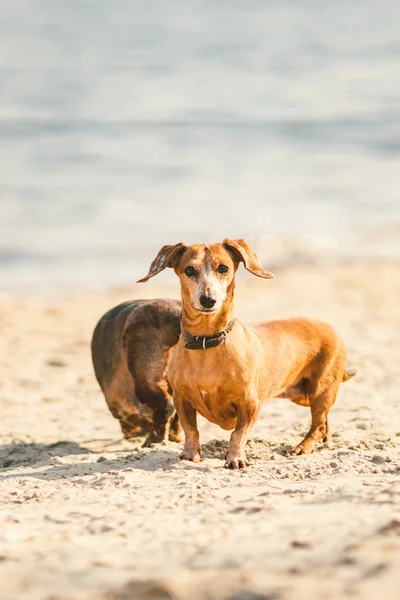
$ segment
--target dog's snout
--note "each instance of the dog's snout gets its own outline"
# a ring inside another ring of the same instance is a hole
[[[216,299],[215,299],[210,296],[205,295],[201,295],[200,298],[200,303],[203,308],[205,308],[209,309],[213,308],[216,302]]]

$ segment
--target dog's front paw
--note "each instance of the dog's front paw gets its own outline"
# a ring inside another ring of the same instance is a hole
[[[226,461],[224,467],[230,469],[234,470],[238,469],[242,469],[247,468],[248,464],[246,460],[238,457],[226,457]]]
[[[300,443],[299,445],[291,449],[287,452],[287,456],[292,457],[290,456],[295,456],[303,454],[303,451],[302,446]]]
[[[315,448],[315,442],[307,440],[306,440],[295,447],[288,452],[288,456],[296,456],[304,454],[309,454],[313,452]]]
[[[200,451],[198,450],[184,450],[181,454],[179,458],[182,460],[186,460],[198,463],[201,461]]]

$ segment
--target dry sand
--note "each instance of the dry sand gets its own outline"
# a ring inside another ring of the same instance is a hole
[[[238,283],[238,316],[245,321],[299,314],[325,319],[335,325],[349,346],[349,365],[359,367],[359,376],[343,386],[331,416],[332,442],[312,455],[287,459],[284,452],[299,441],[308,426],[309,410],[278,399],[265,407],[248,443],[248,455],[253,464],[245,471],[231,472],[221,468],[228,434],[202,420],[201,427],[204,460],[199,466],[178,460],[180,448],[173,442],[142,450],[139,443],[122,442],[118,424],[110,415],[93,376],[88,345],[94,324],[106,309],[126,298],[177,295],[178,286],[161,288],[154,284],[110,293],[81,294],[60,302],[6,299],[1,302],[0,332],[1,363],[0,392],[1,418],[0,596],[2,600],[133,599],[278,599],[329,598],[392,599],[400,597],[400,428],[399,405],[400,375],[400,265],[395,263],[371,263],[327,268],[305,268],[283,273],[272,283],[247,278]]]

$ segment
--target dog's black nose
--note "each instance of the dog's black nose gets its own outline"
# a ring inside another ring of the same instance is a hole
[[[209,296],[205,295],[201,295],[200,298],[200,303],[202,307],[209,309],[213,307],[215,305],[216,301],[215,299]]]

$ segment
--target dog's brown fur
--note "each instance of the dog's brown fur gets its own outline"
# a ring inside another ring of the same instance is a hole
[[[222,345],[204,350],[190,350],[185,347],[185,340],[181,336],[168,364],[168,377],[173,389],[174,402],[185,434],[185,444],[181,458],[196,462],[200,461],[200,446],[196,418],[197,412],[227,430],[234,430],[231,436],[225,467],[233,469],[246,467],[245,445],[248,435],[258,416],[262,403],[273,397],[286,397],[297,404],[311,407],[311,427],[302,442],[291,451],[294,455],[312,452],[318,443],[328,438],[328,413],[336,398],[340,384],[354,375],[356,370],[346,370],[346,352],[344,344],[333,328],[327,323],[305,318],[294,318],[286,320],[269,321],[245,326],[238,319]],[[163,247],[151,265],[149,273],[142,281],[146,281],[167,267],[172,267],[180,279],[182,299],[182,328],[192,336],[208,336],[224,330],[234,317],[234,300],[235,274],[240,262],[252,273],[262,278],[273,278],[272,274],[265,271],[259,259],[244,240],[226,240],[221,244],[187,246],[183,243]],[[198,293],[208,293],[211,285],[225,295],[221,307],[215,311],[207,313],[196,308]],[[188,266],[193,267],[198,275],[189,277],[184,271]],[[227,273],[221,274],[217,270],[222,264],[228,267]],[[201,272],[204,282],[200,281]]]
[[[105,313],[97,324],[93,334],[91,347],[93,364],[96,376],[110,410],[114,417],[119,420],[123,434],[127,439],[147,435],[145,445],[163,441],[167,437],[174,441],[181,441],[181,427],[175,411],[166,374],[168,359],[179,338],[181,305],[179,300],[140,300],[124,302]]]

